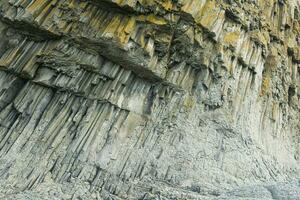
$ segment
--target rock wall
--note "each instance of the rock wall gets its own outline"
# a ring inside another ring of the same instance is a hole
[[[240,198],[273,199],[298,199],[300,195],[299,179],[300,175],[300,90],[300,0],[293,0],[0,0],[0,199],[236,199]]]

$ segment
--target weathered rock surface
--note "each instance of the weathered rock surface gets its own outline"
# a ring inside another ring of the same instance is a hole
[[[300,199],[300,47],[300,0],[0,0],[0,199],[205,199]]]

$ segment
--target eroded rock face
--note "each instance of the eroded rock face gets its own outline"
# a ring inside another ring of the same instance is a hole
[[[0,195],[1,199],[236,199],[240,198],[267,199],[300,199],[299,179],[300,175],[300,118],[299,114],[300,80],[300,0],[125,0],[0,0]]]

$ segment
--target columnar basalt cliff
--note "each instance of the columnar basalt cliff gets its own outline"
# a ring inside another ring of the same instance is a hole
[[[300,199],[300,0],[0,0],[0,199],[152,199]]]

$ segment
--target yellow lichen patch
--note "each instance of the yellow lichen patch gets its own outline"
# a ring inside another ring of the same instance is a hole
[[[264,71],[262,75],[263,76],[262,78],[261,95],[265,95],[270,93],[270,89],[272,73],[274,72],[277,67],[278,63],[278,60],[276,55],[278,55],[277,49],[275,47],[271,47],[270,49],[270,53],[266,59],[266,61],[264,67]]]
[[[266,47],[267,46],[270,39],[269,35],[267,34],[269,33],[263,32],[257,30],[252,32],[251,32],[250,36],[252,40]]]
[[[298,21],[294,21],[293,26],[293,30],[294,34],[295,34],[299,35],[300,33],[300,22]]]
[[[104,32],[112,33],[116,31],[116,30],[120,24],[121,19],[119,17],[115,17],[113,18],[112,19],[110,23],[109,23]]]
[[[46,21],[52,17],[53,17],[54,13],[53,10],[55,10],[53,4],[54,6],[57,1],[58,0],[54,0],[56,1],[53,1],[45,6],[41,7],[41,10],[39,12],[35,12],[35,15],[37,15],[35,19],[35,22],[39,23],[37,24],[41,24],[45,21]]]
[[[207,1],[203,7],[201,11],[201,15],[205,15],[205,13],[210,12],[217,8],[216,5],[215,1],[213,0],[209,1]]]
[[[134,29],[136,22],[137,21],[133,18],[130,18],[127,23],[124,29],[124,32],[128,34],[132,32]]]
[[[271,16],[271,12],[274,4],[276,2],[273,0],[258,0],[258,4],[261,9],[264,12],[259,13],[267,17]]]
[[[155,0],[140,0],[138,1],[141,5],[146,6],[153,6],[157,3],[156,2]]]
[[[118,16],[115,16],[107,26],[103,32],[103,36],[105,36],[112,37],[118,39],[118,41],[124,44],[127,43],[130,37],[130,35],[134,29],[135,25],[135,20],[132,18],[122,18]]]
[[[195,17],[202,14],[199,12],[203,6],[203,2],[202,1],[186,0],[181,0],[180,3],[182,5],[181,10],[182,11],[191,15],[195,18],[197,18]]]
[[[169,10],[171,10],[173,7],[173,3],[171,1],[167,0],[168,1],[163,1],[161,5],[162,5],[164,9]]]
[[[34,1],[30,6],[28,6],[26,10],[30,12],[31,13],[35,16],[39,14],[46,6],[50,4],[49,1],[39,0]]]
[[[137,1],[135,0],[113,0],[114,2],[115,3],[119,5],[119,6],[123,6],[128,5],[126,6],[134,7],[135,6]]]
[[[230,32],[225,35],[223,39],[223,42],[227,45],[231,45],[229,46],[235,47],[237,42],[238,42],[239,36],[240,38],[240,33],[236,31],[234,32]]]
[[[267,94],[269,94],[270,90],[270,81],[271,81],[269,76],[265,76],[267,77],[263,77],[262,82],[260,95],[263,96]]]
[[[274,47],[272,47],[269,49],[270,53],[267,58],[266,61],[264,68],[265,73],[270,74],[277,68],[278,60],[278,52],[276,48]]]
[[[216,5],[214,1],[208,1],[202,9],[200,18],[198,17],[197,16],[196,22],[201,24],[204,27],[208,29],[212,26],[218,17],[220,10],[220,9],[216,7]]]
[[[291,49],[294,48],[296,44],[295,39],[296,38],[288,37],[285,41],[286,48],[287,47]]]
[[[158,25],[163,25],[167,24],[167,20],[161,17],[158,17],[153,14],[149,14],[151,15],[141,15],[136,18],[138,22],[139,21],[148,22]]]
[[[125,44],[127,43],[130,36],[124,33],[125,32],[120,32],[116,35],[118,35],[118,39],[120,43]]]

